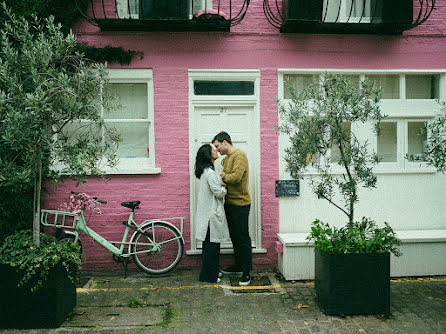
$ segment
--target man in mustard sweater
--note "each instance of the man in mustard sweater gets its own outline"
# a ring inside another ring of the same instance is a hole
[[[227,132],[220,132],[214,138],[212,142],[221,155],[226,155],[222,162],[223,166],[223,171],[221,175],[223,182],[226,184],[227,192],[225,204],[225,211],[231,240],[233,245],[235,260],[235,264],[221,272],[233,274],[237,273],[242,274],[239,285],[245,286],[250,284],[250,271],[252,268],[252,258],[251,239],[249,235],[249,228],[248,223],[251,201],[248,187],[249,185],[249,169],[247,155],[242,151],[233,147],[231,138]]]

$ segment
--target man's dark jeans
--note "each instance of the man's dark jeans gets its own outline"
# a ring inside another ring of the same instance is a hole
[[[225,210],[230,236],[233,246],[236,265],[241,267],[244,274],[248,274],[252,268],[252,256],[251,239],[249,235],[249,224],[248,226],[249,219],[250,205],[242,206],[238,206],[225,203]]]

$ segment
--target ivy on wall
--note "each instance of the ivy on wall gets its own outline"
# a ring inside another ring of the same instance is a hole
[[[7,6],[17,15],[28,17],[34,14],[40,18],[46,17],[53,15],[56,22],[61,23],[63,32],[68,33],[75,22],[81,18],[82,16],[74,0],[66,1],[68,0],[0,0],[0,2],[5,2]],[[78,51],[84,53],[87,58],[93,61],[100,62],[117,62],[123,65],[128,65],[137,54],[142,58],[143,53],[139,51],[125,50],[121,47],[114,47],[110,46],[100,47],[90,46],[83,44],[78,44]],[[85,6],[87,1],[78,1],[79,4]],[[0,26],[5,18],[0,17]]]

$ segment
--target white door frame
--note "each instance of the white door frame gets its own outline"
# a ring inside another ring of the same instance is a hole
[[[259,153],[255,155],[254,168],[254,173],[256,182],[254,186],[255,194],[252,199],[253,205],[255,209],[250,211],[250,215],[254,215],[254,219],[256,223],[256,238],[253,253],[264,253],[267,251],[261,247],[262,243],[261,205],[260,154],[260,70],[230,70],[208,69],[189,69],[189,154],[190,188],[190,249],[185,252],[190,255],[197,254],[201,254],[201,249],[197,249],[197,243],[195,237],[195,231],[193,222],[195,218],[195,182],[194,167],[195,159],[192,148],[195,132],[193,121],[194,117],[193,113],[196,106],[216,106],[220,105],[231,106],[248,106],[253,107],[254,117],[252,144],[255,151]],[[194,80],[223,80],[234,81],[241,80],[254,82],[254,95],[226,96],[217,96],[213,95],[205,96],[194,96]],[[233,253],[232,249],[222,248],[220,253]]]

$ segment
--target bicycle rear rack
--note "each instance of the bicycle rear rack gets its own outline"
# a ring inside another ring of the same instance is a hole
[[[55,210],[51,210],[41,209],[41,223],[45,226],[50,226],[58,228],[69,228],[74,229],[80,217],[79,214],[68,212]]]

